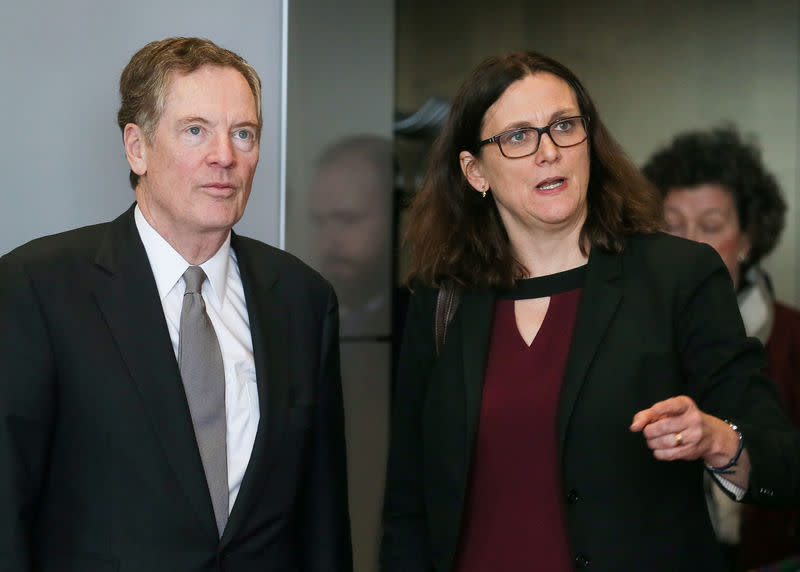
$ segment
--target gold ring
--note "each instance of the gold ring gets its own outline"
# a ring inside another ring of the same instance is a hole
[[[675,436],[675,446],[678,447],[682,445],[683,439],[682,434],[680,433],[676,433]]]

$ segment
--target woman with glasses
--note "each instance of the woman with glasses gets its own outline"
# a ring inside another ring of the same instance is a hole
[[[607,571],[724,570],[704,502],[702,473],[710,471],[731,496],[769,503],[797,500],[800,486],[800,439],[783,415],[768,380],[761,375],[762,349],[745,337],[727,270],[713,249],[661,233],[660,198],[611,138],[581,82],[561,64],[534,52],[516,52],[482,62],[461,86],[430,158],[426,181],[412,205],[406,234],[411,250],[412,295],[397,374],[384,510],[382,569],[387,572],[520,570],[565,571],[580,568]]]
[[[760,264],[779,242],[784,225],[786,205],[776,180],[763,163],[759,149],[754,144],[744,141],[735,128],[726,126],[706,131],[693,131],[680,134],[651,157],[642,170],[664,196],[664,215],[667,232],[709,244],[719,253],[731,276],[747,334],[756,337],[765,345],[767,356],[766,373],[777,385],[781,399],[795,426],[800,426],[800,384],[797,377],[800,366],[800,311],[777,301],[767,275]],[[717,535],[736,570],[749,570],[792,555],[800,555],[800,509],[770,509],[733,503],[714,488],[707,489],[710,512]]]

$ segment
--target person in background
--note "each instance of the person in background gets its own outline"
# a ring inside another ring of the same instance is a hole
[[[430,158],[425,183],[413,201],[408,223],[412,292],[394,395],[383,524],[382,564],[384,572],[520,570],[675,571],[722,571],[725,567],[704,505],[703,474],[708,471],[736,499],[781,504],[800,499],[800,436],[783,413],[771,381],[762,375],[762,345],[746,336],[727,269],[712,247],[661,233],[662,217],[660,197],[607,131],[590,96],[578,78],[562,64],[535,52],[515,52],[483,61],[462,84]]]
[[[319,159],[312,183],[310,196],[311,216],[315,233],[319,270],[333,285],[340,303],[341,333],[342,337],[388,335],[391,329],[392,257],[393,154],[391,141],[383,137],[372,135],[356,135],[339,140],[324,150]]]
[[[124,571],[263,572],[352,570],[336,296],[330,284],[294,256],[231,231],[246,209],[258,160],[262,124],[260,79],[254,69],[238,55],[202,38],[170,38],[147,44],[133,56],[121,74],[118,120],[137,202],[115,220],[31,241],[0,258],[0,570],[7,572]]]
[[[768,359],[765,373],[776,383],[783,404],[795,426],[800,426],[800,384],[796,375],[800,368],[800,311],[776,300],[768,275],[760,264],[778,243],[784,226],[786,206],[776,179],[763,164],[760,151],[754,143],[744,141],[735,127],[725,126],[705,131],[693,131],[680,134],[648,160],[642,170],[663,195],[666,230],[672,234],[712,245],[723,259],[732,279],[747,334],[756,337],[765,345]],[[800,511],[795,509],[775,510],[734,503],[714,487],[709,489],[709,508],[718,537],[725,547],[733,570],[747,570],[800,552]]]
[[[321,152],[311,181],[309,208],[318,270],[334,286],[340,305],[340,352],[348,450],[348,474],[355,568],[366,571],[377,568],[380,519],[388,440],[388,427],[391,372],[392,342],[393,274],[392,270],[393,231],[392,218],[393,186],[393,152],[391,140],[379,135],[359,134],[337,139]]]

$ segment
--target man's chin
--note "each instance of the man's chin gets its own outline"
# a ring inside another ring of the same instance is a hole
[[[330,281],[332,286],[338,297],[340,304],[349,306],[356,305],[365,302],[368,295],[364,290],[363,286],[351,280],[338,280],[332,277],[322,274]]]
[[[357,276],[352,265],[345,263],[323,263],[320,268],[320,272],[330,281],[335,284],[340,284],[344,287],[350,287],[356,283],[357,283]]]

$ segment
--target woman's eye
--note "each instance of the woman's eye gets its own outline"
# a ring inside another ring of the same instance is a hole
[[[685,231],[685,225],[683,221],[667,213],[664,219],[664,226],[667,233],[683,235]]]
[[[569,131],[573,126],[575,120],[564,120],[566,121],[561,121],[553,125],[552,129],[563,132]]]
[[[521,130],[508,134],[508,141],[511,143],[520,143],[524,142],[527,136],[527,131]]]

